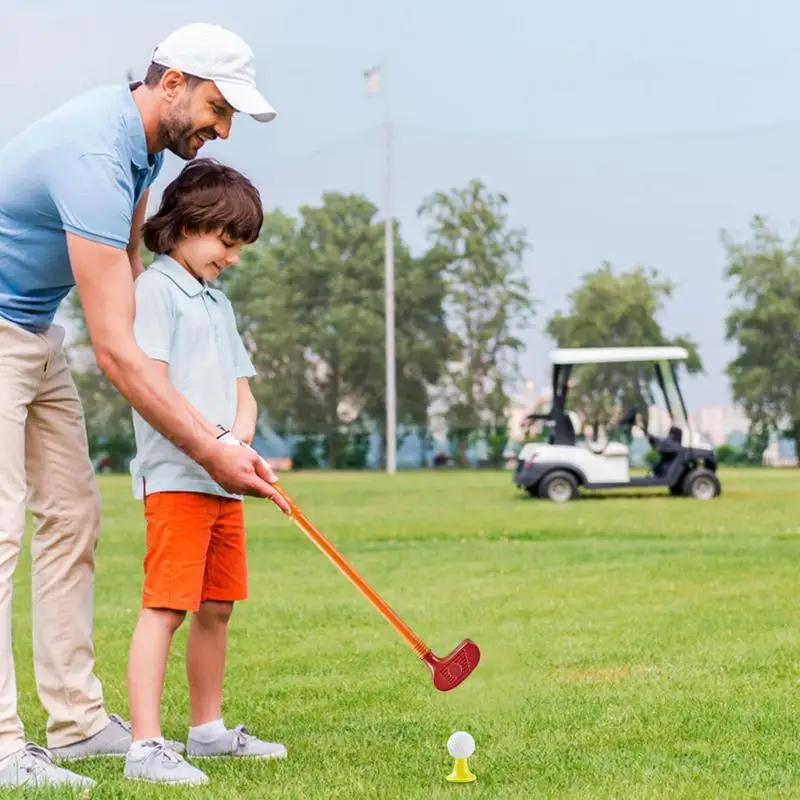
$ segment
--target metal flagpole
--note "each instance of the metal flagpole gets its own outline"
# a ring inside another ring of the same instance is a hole
[[[393,133],[388,98],[386,102],[385,137],[385,196],[384,200],[385,232],[384,258],[385,262],[385,312],[386,388],[386,472],[393,475],[397,469],[396,378],[395,329],[394,252],[393,241],[392,178],[392,157]],[[385,61],[365,73],[368,93],[376,93],[381,89]]]
[[[385,206],[385,287],[386,343],[386,469],[389,474],[396,473],[396,449],[397,445],[396,428],[396,366],[395,343],[394,268],[392,197],[392,122],[386,119],[386,168],[385,189],[386,193]]]

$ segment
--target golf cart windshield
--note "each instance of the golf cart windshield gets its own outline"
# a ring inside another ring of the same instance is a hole
[[[572,369],[581,365],[603,365],[640,363],[654,367],[656,381],[661,391],[666,409],[673,424],[688,430],[688,416],[679,385],[675,362],[683,361],[688,358],[688,352],[682,347],[626,347],[622,348],[585,348],[557,349],[551,352],[550,359],[553,366],[552,384],[553,398],[550,413],[530,415],[529,420],[547,420],[551,426],[551,443],[573,446],[576,439],[574,427],[567,411],[567,400]]]
[[[666,407],[673,423],[684,429],[689,428],[688,416],[683,398],[679,386],[675,364],[668,361],[662,361],[655,364],[658,382],[663,394]]]

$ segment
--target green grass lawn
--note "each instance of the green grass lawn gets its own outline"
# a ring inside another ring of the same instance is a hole
[[[270,505],[247,501],[251,595],[232,619],[224,713],[229,726],[243,721],[257,734],[287,744],[289,759],[275,763],[202,762],[211,779],[207,789],[167,789],[124,782],[121,761],[83,762],[74,768],[100,781],[92,797],[337,798],[554,798],[800,797],[800,685],[798,681],[798,606],[800,602],[800,471],[741,470],[723,473],[723,496],[707,503],[656,495],[599,497],[559,506],[518,495],[508,473],[308,474],[284,476],[287,491],[405,620],[438,653],[445,653],[468,635],[482,647],[482,663],[467,681],[451,693],[435,692],[427,671],[398,636],[308,540]],[[125,667],[128,643],[138,610],[144,523],[126,478],[102,478],[104,511],[96,590],[96,649],[109,710],[127,714]],[[22,713],[29,737],[44,742],[45,715],[37,701],[31,674],[29,560],[25,554],[17,571],[13,633]],[[164,704],[165,735],[186,739],[187,691],[183,670],[184,630],[173,646]],[[470,762],[478,783],[455,787],[444,780],[453,765],[444,745],[452,731],[472,732],[478,747]]]

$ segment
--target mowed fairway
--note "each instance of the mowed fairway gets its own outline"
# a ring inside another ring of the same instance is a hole
[[[251,595],[232,619],[224,719],[289,746],[289,759],[277,763],[197,762],[212,779],[205,789],[167,789],[124,782],[121,761],[82,762],[74,768],[100,781],[92,797],[337,798],[555,798],[800,797],[800,658],[798,650],[800,587],[800,470],[723,472],[723,496],[708,503],[658,496],[610,496],[557,506],[516,493],[508,473],[298,474],[282,478],[287,491],[416,632],[440,655],[469,635],[480,645],[483,658],[478,670],[457,690],[441,695],[406,645],[301,532],[267,504],[247,501]],[[143,550],[143,517],[124,477],[103,478],[104,517],[98,564],[95,619],[98,666],[110,710],[127,715],[125,668],[129,638],[137,615]],[[22,711],[29,737],[44,743],[45,715],[35,696],[30,641],[30,562],[26,547],[16,574],[14,640]],[[182,663],[186,632],[181,630],[173,648],[164,703],[165,735],[186,739],[187,691]],[[444,746],[450,733],[462,729],[474,734],[478,750],[469,762],[479,781],[471,786],[452,786],[444,780],[453,765]]]

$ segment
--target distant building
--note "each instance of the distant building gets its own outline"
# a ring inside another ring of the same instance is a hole
[[[795,442],[788,439],[782,438],[773,433],[770,438],[770,444],[764,452],[762,462],[765,466],[786,467],[794,467],[798,466],[798,455]]]
[[[749,422],[741,407],[730,405],[709,405],[690,412],[689,417],[690,424],[694,430],[706,436],[716,447],[728,442],[731,435],[735,433],[741,433],[744,437],[749,428]]]

